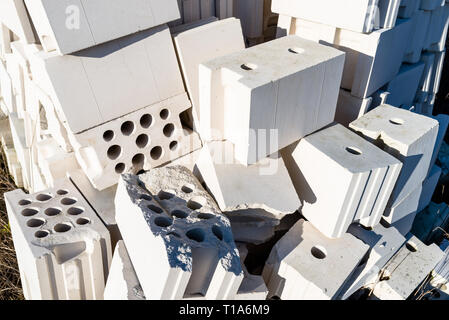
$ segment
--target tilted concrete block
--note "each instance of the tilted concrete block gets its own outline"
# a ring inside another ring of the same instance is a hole
[[[429,246],[424,245],[420,240],[412,235],[409,235],[408,240],[388,263],[384,268],[379,282],[375,284],[373,291],[373,295],[382,300],[406,300],[424,279],[435,267],[442,258],[444,254],[438,246],[433,243]]]
[[[31,300],[49,299],[53,300],[102,299],[106,279],[112,255],[109,234],[105,227],[80,194],[69,181],[65,180],[56,187],[37,194],[26,194],[19,189],[5,194],[5,199],[24,290],[25,298]]]
[[[370,141],[377,144],[383,149],[394,156],[402,162],[403,166],[400,175],[393,191],[387,207],[393,208],[406,197],[416,190],[417,186],[421,185],[427,175],[438,131],[438,121],[406,110],[387,105],[381,105],[350,124],[350,128],[357,132]],[[390,223],[396,221],[400,218],[391,214],[385,219]]]
[[[390,29],[382,29],[374,31],[368,34],[359,33],[348,30],[327,26],[300,19],[295,19],[292,23],[292,33],[307,39],[322,43],[326,43],[346,53],[346,56],[341,87],[345,89],[350,90],[352,95],[361,98],[365,98],[370,96],[376,91],[393,79],[399,71],[408,43],[411,28],[411,24],[410,20],[398,20],[395,27]]]
[[[83,0],[63,0],[59,1],[47,0],[25,0],[26,5],[42,44],[47,52],[56,50],[60,55],[69,54],[113,40],[175,20],[180,17],[177,0],[167,0],[163,2],[156,0],[113,0],[97,0],[93,1]]]
[[[234,18],[227,19],[210,23],[179,33],[173,37],[176,49],[186,85],[196,116],[200,121],[199,106],[199,75],[198,75],[200,63],[244,49],[245,47],[240,21]],[[215,40],[220,39],[220,41]]]
[[[269,297],[276,296],[284,300],[329,300],[335,297],[369,249],[367,245],[350,234],[346,233],[339,239],[329,239],[322,234],[308,222],[300,220],[289,230],[273,248],[267,261],[263,272],[263,276],[269,290]]]
[[[347,127],[349,123],[357,119],[367,113],[370,108],[373,101],[372,97],[366,98],[360,98],[352,96],[350,92],[344,89],[340,89],[339,97],[337,103],[337,107],[335,115],[335,121]]]
[[[385,210],[383,218],[388,224],[393,225],[397,222],[409,215],[415,216],[418,211],[419,203],[423,188],[422,181],[415,189],[406,196],[400,200],[396,200],[391,206],[387,206]],[[413,220],[411,217],[410,226]]]
[[[442,172],[440,166],[439,168],[436,164],[431,169],[428,176],[424,181],[422,185],[422,191],[420,196],[419,203],[417,211],[419,212],[423,210],[424,208],[428,206],[431,201],[432,197],[434,193],[440,177]]]
[[[201,142],[197,133],[185,126],[183,116],[188,115],[191,110],[191,106],[186,93],[177,96],[142,109],[78,134],[69,134],[69,138],[74,148],[79,163],[93,185],[99,190],[103,190],[117,183],[120,174],[127,172],[136,173],[142,170],[146,170],[167,163],[201,147]]]
[[[119,182],[115,200],[116,212],[116,219],[133,265],[147,299],[180,299],[186,296],[198,294],[207,299],[234,299],[243,278],[238,251],[233,239],[229,221],[220,211],[218,207],[191,172],[186,168],[180,166],[172,167],[168,166],[151,170],[138,176],[127,174],[122,175]]]
[[[104,300],[146,300],[144,295],[138,279],[124,243],[121,239],[115,247],[110,270],[104,293]]]
[[[242,164],[252,164],[326,125],[333,121],[343,66],[344,54],[337,50],[294,36],[288,36],[200,64],[200,132],[204,140],[223,140],[223,137],[235,144],[235,157]],[[272,136],[277,134],[277,138]]]
[[[73,55],[60,56],[56,53],[39,52],[30,58],[30,65],[36,84],[48,94],[53,102],[61,120],[66,123],[73,133],[78,133],[129,113],[175,96],[184,92],[184,88],[172,41],[169,30],[166,26],[161,26],[112,41],[77,53]]]
[[[367,230],[359,225],[354,224],[350,226],[348,232],[369,245],[370,249],[363,263],[361,263],[348,281],[345,287],[342,291],[341,299],[347,299],[358,290],[375,282],[378,276],[380,271],[385,265],[400,248],[406,240],[394,227],[386,228],[379,224],[371,230]]]
[[[217,17],[213,16],[214,17],[210,17],[192,22],[178,25],[174,26],[170,26],[170,31],[173,37],[177,36],[178,34],[207,24],[218,21],[219,20]]]
[[[27,10],[23,0],[9,0],[7,1],[2,1],[0,4],[0,22],[13,32],[25,43],[35,43],[36,40],[33,31],[32,25],[28,16]]]
[[[264,0],[233,0],[233,15],[240,20],[242,24],[243,34],[248,38],[257,38],[263,36],[263,28]]]
[[[325,235],[331,238],[339,238],[346,232],[350,224],[358,221],[366,227],[373,227],[379,223],[402,166],[398,160],[339,124],[335,124],[302,139],[296,146],[292,146],[282,153],[294,185],[303,204],[301,211],[305,218]]]

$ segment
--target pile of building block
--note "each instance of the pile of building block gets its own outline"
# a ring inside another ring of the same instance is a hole
[[[447,290],[449,206],[431,201],[441,174],[438,157],[449,122],[449,115],[432,115],[441,77],[449,18],[449,4],[444,1],[344,0],[116,0],[112,6],[109,0],[52,1],[48,0],[4,0],[0,5],[1,48],[0,57],[0,139],[11,177],[20,189],[4,194],[26,299],[188,300],[343,299],[422,299],[421,287],[444,297]]]

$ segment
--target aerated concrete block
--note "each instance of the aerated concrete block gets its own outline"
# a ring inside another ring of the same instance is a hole
[[[78,133],[140,109],[178,95],[184,92],[184,88],[173,45],[169,30],[166,26],[160,26],[155,28],[115,40],[77,53],[73,55],[61,56],[54,52],[49,53],[41,51],[30,58],[30,66],[37,85],[43,89],[51,98],[53,102],[61,120],[68,126],[73,133]]]
[[[199,78],[198,71],[200,63],[244,49],[245,47],[240,21],[234,18],[230,18],[224,20],[213,22],[179,33],[173,37],[176,49],[186,85],[196,116],[200,121],[199,106]]]
[[[416,188],[421,185],[427,175],[438,131],[438,121],[406,110],[393,107],[389,105],[381,105],[350,124],[350,128],[362,135],[366,139],[378,145],[383,149],[397,158],[403,163],[401,173],[398,179],[389,201],[388,208],[396,207],[404,198],[409,196],[412,192],[416,192]],[[400,218],[391,214],[385,219],[390,223],[396,221]]]
[[[289,150],[283,151],[283,157],[288,169],[294,185],[303,204],[301,211],[304,217],[327,237],[336,238],[343,236],[351,223],[359,221],[363,225],[367,227],[373,227],[379,223],[401,169],[402,164],[398,160],[339,124],[335,124],[302,139],[296,146],[291,146]]]
[[[61,0],[57,1],[49,0],[25,0],[26,5],[42,44],[46,51],[56,51],[61,55],[69,54],[160,25],[180,18],[177,0],[167,0],[162,2],[157,0],[112,0]]]
[[[407,241],[396,254],[387,264],[383,270],[383,274],[380,278],[380,281],[374,286],[373,295],[382,300],[406,300],[424,279],[435,267],[442,258],[444,254],[438,246],[434,244],[427,246],[422,243],[418,238],[410,235]]]
[[[436,9],[431,12],[431,15],[429,27],[427,31],[426,39],[424,44],[424,48],[430,51],[437,51],[435,52],[444,51],[447,37],[447,31],[449,23],[449,5],[444,6],[440,6]]]
[[[139,110],[79,134],[69,134],[69,138],[75,150],[76,156],[81,167],[95,188],[101,191],[114,185],[118,182],[119,175],[125,172],[137,173],[141,170],[147,170],[171,161],[191,152],[201,147],[201,142],[197,133],[184,126],[182,116],[191,111],[191,105],[185,93]]]
[[[360,98],[352,96],[350,92],[344,89],[340,89],[340,92],[337,104],[337,107],[335,115],[335,121],[347,127],[349,123],[357,119],[367,113],[371,106],[373,102],[373,98]]]
[[[263,272],[263,276],[269,290],[269,297],[278,297],[283,300],[329,300],[335,297],[369,249],[369,246],[348,233],[344,234],[342,238],[333,240],[326,237],[316,229],[308,222],[300,219],[281,239],[273,248],[267,261]]]
[[[27,43],[35,43],[36,41],[31,23],[23,0],[9,0],[7,1],[2,1],[0,4],[0,22],[18,36],[22,42]]]
[[[127,174],[122,175],[119,182],[115,200],[117,222],[135,270],[147,299],[180,299],[186,296],[198,294],[207,299],[234,299],[243,278],[239,255],[232,236],[229,220],[223,216],[214,201],[188,169],[180,166],[172,167],[168,166],[151,170],[138,176]]]
[[[228,140],[234,143],[236,159],[243,164],[252,164],[326,125],[333,121],[343,66],[344,54],[337,50],[294,36],[288,36],[200,64],[200,132],[204,140]]]
[[[21,189],[5,193],[5,199],[20,271],[25,298],[29,300],[78,300],[103,299],[103,293],[112,253],[108,231],[80,194],[69,181],[65,180],[56,187],[37,194],[25,194]]]

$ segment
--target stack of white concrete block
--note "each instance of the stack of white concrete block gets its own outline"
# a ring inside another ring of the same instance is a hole
[[[442,170],[434,165],[449,122],[449,116],[428,117],[429,105],[421,112],[429,97],[434,100],[441,73],[444,50],[449,5],[439,1],[377,1],[348,1],[262,0],[191,1],[119,0],[111,7],[108,0],[87,1],[13,0],[0,4],[1,41],[0,70],[0,137],[12,177],[31,194],[18,190],[5,195],[26,299],[267,299],[345,299],[366,287],[379,299],[406,299],[444,255],[440,249],[423,244],[409,234],[417,212],[428,206]],[[280,14],[276,40],[263,43],[275,19],[271,11]],[[250,260],[261,254],[265,256],[254,269]],[[409,274],[409,267],[416,266],[419,272]]]

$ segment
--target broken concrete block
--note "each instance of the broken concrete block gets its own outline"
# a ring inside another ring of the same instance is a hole
[[[37,194],[25,194],[21,189],[5,193],[5,199],[19,265],[25,298],[29,300],[78,300],[103,299],[103,293],[112,255],[109,234],[105,227],[80,194],[69,181],[65,180],[56,187]]]
[[[403,165],[401,172],[391,196],[387,207],[392,208],[398,205],[405,197],[409,196],[412,192],[416,192],[416,188],[421,185],[427,175],[438,131],[438,121],[406,110],[387,105],[381,105],[350,124],[350,128],[362,135],[366,139],[378,145],[401,161]],[[391,214],[385,219],[390,223],[396,221],[400,218]]]
[[[120,175],[125,172],[138,173],[141,169],[146,170],[169,162],[193,151],[201,147],[201,142],[197,133],[185,126],[183,117],[191,111],[191,106],[186,93],[177,96],[142,109],[78,134],[69,134],[69,138],[75,150],[76,157],[81,167],[95,188],[101,191],[116,184]]]
[[[188,92],[193,106],[193,110],[200,121],[199,106],[199,76],[198,74],[199,64],[215,58],[235,52],[244,49],[245,47],[240,21],[234,18],[227,19],[214,22],[179,33],[173,37],[176,49]],[[216,39],[221,39],[217,43]],[[201,51],[197,49],[201,47]]]
[[[379,224],[371,230],[367,230],[359,225],[354,224],[350,226],[348,232],[370,246],[370,248],[365,261],[361,264],[353,274],[342,291],[341,299],[347,299],[358,290],[375,282],[380,271],[385,265],[399,249],[406,240],[394,227],[386,228]]]
[[[305,218],[326,236],[332,238],[339,238],[346,232],[350,224],[358,221],[366,227],[373,227],[379,223],[401,169],[401,162],[339,124],[335,124],[302,139],[299,143],[282,152],[283,157],[299,197],[303,203],[301,211]]]
[[[177,166],[153,169],[138,176],[127,174],[122,175],[119,182],[115,200],[116,212],[116,219],[133,265],[147,299],[180,299],[197,293],[207,299],[234,299],[243,278],[238,251],[233,239],[229,221],[221,212],[213,200],[187,168]]]
[[[432,197],[434,193],[440,177],[442,172],[441,168],[435,165],[431,168],[431,170],[428,176],[424,181],[422,187],[422,191],[420,196],[419,203],[417,211],[419,212],[423,210],[424,208],[428,206],[431,201]]]
[[[335,297],[369,249],[367,245],[350,234],[346,233],[339,239],[329,239],[322,234],[308,222],[300,220],[289,230],[273,248],[267,261],[263,272],[263,276],[269,290],[269,297],[278,297],[284,300],[329,300]]]
[[[242,164],[252,164],[326,125],[333,121],[339,89],[340,77],[343,66],[344,54],[334,49],[294,36],[288,36],[200,64],[200,132],[204,140],[229,140],[235,144],[235,157]],[[277,134],[277,138],[272,136]]]
[[[121,239],[116,245],[104,293],[104,300],[146,300],[143,292],[124,243]]]
[[[168,26],[161,26],[109,42],[77,53],[73,55],[61,56],[54,52],[50,53],[41,51],[30,58],[30,65],[36,84],[42,88],[51,98],[59,114],[60,119],[68,126],[73,133],[78,133],[140,109],[183,93],[184,88]]]
[[[423,210],[417,214],[411,232],[422,241],[425,243],[430,243],[433,241],[440,241],[440,239],[443,235],[443,231],[448,227],[449,223],[448,219],[449,217],[449,207],[444,203],[437,204],[432,202]]]
[[[32,26],[23,0],[10,0],[6,1],[2,1],[0,4],[0,22],[18,36],[22,42],[27,43],[35,43],[36,40],[34,35]]]
[[[366,98],[360,98],[352,96],[350,92],[344,89],[340,89],[340,92],[337,104],[337,107],[335,115],[335,121],[347,127],[349,123],[357,119],[367,113],[370,108],[373,101],[372,97]]]
[[[434,244],[428,246],[424,245],[419,239],[412,235],[409,235],[408,240],[388,263],[384,268],[380,277],[379,282],[375,284],[373,291],[373,295],[382,300],[406,300],[424,279],[435,267],[442,258],[444,254],[438,246]]]
[[[42,44],[46,51],[50,52],[55,50],[61,55],[69,54],[160,25],[179,18],[180,14],[176,0],[167,0],[163,2],[156,0],[116,0],[112,3],[108,0],[87,1],[83,0],[62,0],[57,2],[50,0],[25,0],[26,5]]]

